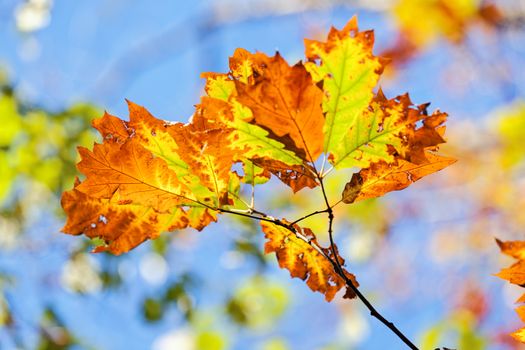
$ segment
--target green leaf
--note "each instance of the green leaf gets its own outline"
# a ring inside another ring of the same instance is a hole
[[[385,118],[386,114],[378,103],[375,102],[371,104],[371,110],[367,110],[361,117],[356,119],[345,138],[340,141],[336,149],[332,154],[331,162],[336,169],[355,167],[367,167],[372,163],[382,160],[389,162],[393,160],[393,156],[388,152],[388,145],[391,145],[397,149],[401,148],[402,139],[396,136],[395,132],[400,130],[406,125],[398,125],[399,115],[402,111],[393,109],[389,110],[390,118]]]
[[[268,137],[270,133],[259,126],[244,121],[252,116],[248,108],[235,104],[241,107],[233,109],[234,121],[227,121],[227,125],[234,130],[229,139],[233,148],[241,151],[244,150],[243,155],[244,158],[267,158],[277,160],[289,165],[299,165],[303,162],[294,152],[287,150],[283,144]]]
[[[203,350],[222,350],[226,348],[226,341],[223,336],[219,333],[215,331],[203,331],[198,334],[196,341],[196,349]]]
[[[0,147],[6,146],[10,146],[13,141],[17,136],[21,130],[22,122],[21,118],[17,111],[17,107],[15,99],[11,96],[7,95],[0,96]]]
[[[312,41],[306,41],[308,59],[320,59],[320,63],[308,62],[304,65],[311,74],[314,80],[318,82],[322,81],[325,94],[322,106],[326,119],[323,130],[324,136],[324,152],[333,154],[336,160],[341,157],[340,153],[344,151],[340,148],[340,144],[347,135],[347,131],[356,124],[369,105],[373,97],[373,89],[378,81],[381,64],[378,58],[372,55],[371,48],[362,36],[351,37],[350,32],[355,28],[346,28],[340,31],[333,29],[329,37],[330,42],[326,44]]]

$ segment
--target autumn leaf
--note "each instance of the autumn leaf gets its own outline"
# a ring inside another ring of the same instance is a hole
[[[265,244],[265,253],[275,253],[280,267],[289,270],[291,277],[299,278],[305,281],[312,291],[324,294],[327,301],[331,301],[337,292],[346,285],[345,281],[335,272],[334,267],[329,259],[333,259],[333,255],[329,249],[320,247],[314,234],[309,228],[302,228],[297,225],[293,225],[293,230],[273,223],[265,222],[261,222],[262,229],[267,240]],[[346,271],[344,271],[346,275],[357,288],[358,284],[353,275]],[[353,291],[348,286],[345,297],[350,298],[354,297]],[[344,261],[338,254],[338,258],[342,265]],[[289,225],[290,223],[283,219],[283,223]]]
[[[189,169],[177,152],[179,145],[167,136],[176,128],[180,128],[182,124],[170,125],[151,118],[145,110],[130,103],[130,122],[127,123],[107,114],[92,123],[98,128],[105,141],[101,144],[95,144],[92,152],[85,148],[79,148],[81,159],[77,167],[86,177],[84,181],[78,182],[73,190],[64,193],[61,204],[68,215],[68,221],[62,230],[67,233],[74,234],[84,233],[90,237],[100,237],[108,243],[107,249],[117,254],[128,251],[146,239],[157,237],[162,231],[182,228],[190,226],[200,230],[216,218],[216,213],[209,210],[209,206],[219,201],[219,197],[196,177],[187,175],[187,170],[177,173],[174,169]],[[165,141],[158,144],[152,140],[157,136]],[[122,225],[127,216],[128,224]]]
[[[505,254],[519,260],[509,267],[503,269],[495,275],[512,283],[523,287],[525,284],[525,259],[523,259],[525,248],[525,241],[506,241],[506,242],[496,239],[496,241],[501,251]]]
[[[519,341],[523,343],[525,343],[525,327],[524,327],[512,333],[511,334],[512,337]],[[516,311],[522,322],[525,322],[525,306],[521,306],[516,309]]]
[[[106,250],[116,254],[124,253],[148,239],[157,238],[161,232],[184,228],[190,226],[200,230],[216,219],[215,213],[199,208],[193,208],[188,213],[179,207],[161,214],[153,210],[119,200],[118,194],[108,199],[91,197],[78,190],[74,189],[63,194],[62,205],[68,215],[68,219],[62,231],[75,235],[84,234],[91,238],[101,238],[108,243],[104,246],[98,247],[96,251],[102,251]]]
[[[503,269],[495,275],[510,282],[510,283],[518,285],[525,285],[525,260],[520,260],[511,266]]]
[[[388,101],[380,90],[370,109],[356,126],[356,134],[351,130],[345,144],[347,148],[346,156],[341,162],[345,167],[358,165],[364,168],[358,173],[354,174],[351,180],[345,186],[342,196],[343,203],[352,203],[359,200],[381,196],[389,192],[403,189],[423,177],[436,172],[454,163],[455,159],[441,156],[436,154],[439,144],[444,143],[443,134],[445,130],[443,124],[446,120],[447,115],[438,111],[431,115],[427,114],[426,105],[414,107],[407,94]],[[417,126],[420,121],[422,126]]]
[[[319,156],[323,150],[323,138],[319,135],[318,131],[323,128],[324,118],[321,108],[321,103],[323,95],[322,91],[314,84],[310,75],[300,62],[291,68],[278,52],[273,58],[260,53],[252,56],[253,84],[245,84],[240,81],[236,81],[239,102],[251,109],[254,119],[257,124],[270,130],[292,150],[299,154],[304,154],[303,158],[313,163]]]
[[[373,38],[373,32],[358,32],[357,21],[354,17],[342,30],[332,28],[325,43],[305,39],[306,56],[310,61],[305,64],[306,68],[312,75],[315,82],[322,82],[324,94],[322,105],[326,120],[323,127],[324,141],[323,152],[330,153],[334,162],[338,162],[345,150],[340,145],[346,137],[349,129],[356,124],[368,108],[374,95],[372,90],[376,85],[382,70],[382,62],[372,54]]]
[[[502,241],[496,238],[496,242],[500,248],[501,252],[512,257],[516,259],[525,260],[525,241]]]
[[[525,287],[525,241],[506,241],[506,242],[496,239],[497,244],[500,248],[501,252],[519,260],[507,268],[502,269],[499,273],[494,275],[508,281],[513,284],[523,287]],[[525,344],[525,328],[522,328],[510,334],[515,339]],[[525,306],[521,306],[516,309],[516,311],[523,322],[525,322]],[[525,303],[525,292],[517,301],[517,303]]]
[[[386,162],[382,161],[375,163],[369,168],[363,170],[359,173],[353,175],[351,181],[347,183],[342,195],[342,201],[347,204],[356,202],[365,199],[379,197],[389,192],[403,189],[425,176],[440,170],[454,163],[456,160],[451,158],[443,157],[429,153],[426,155],[428,162],[421,164],[416,164],[400,159],[396,163],[390,164]]]
[[[203,98],[196,112],[201,114],[202,118],[215,123],[217,128],[229,129],[228,142],[228,147],[237,154],[235,160],[254,159],[265,158],[278,160],[288,166],[299,165],[304,161],[293,152],[285,148],[285,145],[269,137],[269,132],[260,126],[252,124],[246,121],[252,118],[252,114],[250,110],[236,103],[232,105],[212,98]]]
[[[242,104],[238,98],[240,94],[236,91],[239,87],[250,93],[255,93],[249,87],[259,81],[252,77],[256,62],[266,62],[271,59],[262,54],[251,54],[244,50],[238,49],[230,60],[231,71],[230,75],[238,80],[232,79],[225,75],[210,73],[202,74],[207,80],[205,89],[210,98],[202,98],[201,103],[198,108],[202,110],[209,110],[214,108],[219,112],[213,113],[207,113],[208,117],[228,128],[232,129],[230,136],[231,147],[238,151],[242,152],[242,157],[238,159],[244,164],[253,163],[273,174],[290,187],[295,192],[307,187],[312,188],[318,186],[315,170],[308,158],[306,148],[298,148],[290,135],[278,135],[280,130],[273,130],[278,127],[282,129],[282,123],[264,124],[264,120],[271,120],[265,116],[257,118],[249,107],[250,103]],[[297,97],[297,102],[291,101],[292,107],[288,106],[286,101],[273,105],[282,109],[275,113],[284,114],[285,123],[292,124],[292,130],[296,129],[296,138],[301,142],[303,136],[309,138],[304,132],[306,127],[311,127],[310,134],[315,135],[315,125],[307,121],[302,127],[295,127],[295,121],[303,122],[301,118],[306,118],[305,113],[298,112],[297,119],[289,114],[288,108],[300,108],[294,104],[301,103],[301,97]],[[288,66],[281,57],[277,55],[273,58],[280,68],[291,72],[294,68]],[[275,94],[290,93],[292,86],[267,89]],[[266,77],[266,83],[259,84],[279,84]],[[266,101],[254,110],[264,109]],[[258,69],[265,69],[269,66],[265,63],[259,63],[263,68]],[[318,89],[314,85],[310,84],[307,89]],[[317,124],[324,119],[321,114],[321,119],[317,119]],[[296,89],[303,89],[299,84]],[[318,138],[315,142],[320,145]],[[246,97],[249,102],[251,97]],[[251,62],[242,63],[247,60]]]

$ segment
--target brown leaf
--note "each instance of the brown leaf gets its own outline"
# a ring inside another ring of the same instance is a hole
[[[247,84],[236,80],[237,100],[251,109],[256,124],[265,127],[278,137],[279,141],[283,142],[287,148],[304,157],[306,161],[314,162],[322,152],[324,139],[321,132],[324,124],[324,118],[321,107],[323,93],[313,82],[310,75],[300,62],[291,68],[287,63],[278,53],[272,57],[259,53],[247,57],[253,70],[253,84]],[[292,142],[287,143],[287,135]]]
[[[275,252],[280,267],[289,269],[291,277],[296,277],[306,281],[311,290],[324,294],[327,301],[331,301],[337,292],[346,285],[344,280],[335,272],[334,267],[330,262],[327,257],[333,258],[331,252],[327,249],[320,247],[313,232],[307,228],[302,228],[294,224],[294,232],[287,228],[268,222],[261,222],[262,229],[268,241],[265,244],[265,254]],[[345,274],[354,284],[357,288],[358,284],[354,276],[345,270]],[[352,298],[355,296],[348,286],[345,295],[346,298]],[[342,265],[345,261],[338,255],[339,259]],[[283,220],[285,224],[289,223]]]
[[[314,188],[319,185],[319,184],[315,176],[314,169],[309,165],[287,165],[277,160],[274,160],[261,158],[252,160],[254,164],[268,171],[277,177],[292,189],[294,193],[304,188]]]

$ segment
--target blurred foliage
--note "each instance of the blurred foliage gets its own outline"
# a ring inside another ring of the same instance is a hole
[[[76,104],[62,111],[52,112],[30,105],[19,99],[12,86],[8,84],[5,75],[1,74],[0,85],[0,249],[19,248],[20,235],[27,223],[33,220],[35,209],[58,213],[58,198],[63,189],[71,186],[76,175],[77,145],[91,145],[95,139],[95,135],[90,129],[90,121],[101,113],[99,109],[89,104]],[[41,322],[38,349],[68,349],[76,343],[69,332],[50,307],[44,310]],[[99,279],[98,271],[92,270],[86,254],[73,254],[71,259],[64,267],[64,276],[77,279],[64,282],[79,292],[95,288]],[[10,310],[6,297],[7,290],[15,287],[18,276],[3,276],[0,291],[0,324],[10,328],[15,342],[19,342],[16,331],[20,325],[22,315],[13,314]]]
[[[424,333],[421,348],[423,350],[433,350],[444,344],[454,344],[449,346],[451,348],[475,350],[481,350],[486,349],[487,343],[485,339],[480,334],[480,329],[476,327],[476,323],[472,314],[465,311],[457,311],[430,328]]]
[[[43,313],[40,325],[40,337],[36,349],[41,350],[65,350],[70,349],[77,343],[73,336],[58,317],[53,309],[47,308]]]
[[[280,284],[266,280],[261,276],[255,276],[250,280],[246,281],[244,285],[240,286],[226,303],[226,310],[232,321],[239,325],[256,329],[266,329],[274,324],[277,319],[282,316],[287,306],[289,298],[288,291]]]
[[[460,42],[464,37],[469,26],[475,25],[477,23],[484,22],[489,25],[494,25],[501,20],[500,15],[495,5],[484,2],[480,0],[399,0],[394,6],[392,12],[402,34],[405,35],[410,42],[417,47],[424,47],[434,43],[438,39],[443,37],[453,42]]]
[[[518,165],[525,159],[525,153],[523,144],[524,140],[523,141],[525,126],[525,101],[520,101],[510,108],[508,110],[500,120],[498,124],[498,129],[500,136],[499,140],[502,148],[501,153],[501,164],[506,170]]]
[[[0,169],[2,173],[0,180],[0,209],[3,216],[12,216],[18,219],[22,219],[24,215],[23,197],[27,197],[33,185],[38,185],[57,196],[65,189],[72,185],[77,174],[75,165],[77,161],[76,147],[91,145],[95,139],[95,134],[90,128],[90,121],[101,114],[101,110],[89,104],[76,104],[62,111],[56,112],[50,112],[43,109],[29,106],[18,99],[12,87],[3,82],[0,86],[0,148]]]
[[[196,288],[195,277],[189,274],[183,274],[174,282],[168,285],[166,289],[161,293],[157,292],[158,297],[151,296],[144,299],[142,307],[144,318],[149,322],[154,322],[161,321],[166,313],[172,306],[176,307],[186,320],[190,321],[194,311],[190,289]]]
[[[197,338],[196,345],[196,349],[209,350],[223,350],[226,346],[226,342],[223,336],[217,332],[208,331],[199,333]]]
[[[288,350],[289,348],[286,344],[286,342],[281,339],[273,339],[264,344],[261,350]]]

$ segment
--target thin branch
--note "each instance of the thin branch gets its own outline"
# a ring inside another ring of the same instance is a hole
[[[339,258],[335,245],[333,237],[333,224],[334,216],[332,207],[329,202],[322,177],[317,173],[326,207],[325,210],[313,212],[289,224],[268,215],[255,209],[251,209],[247,212],[239,211],[217,207],[212,207],[203,203],[202,204],[210,209],[215,211],[249,218],[261,221],[269,222],[287,229],[293,233],[297,237],[306,242],[327,259],[332,265],[336,273],[344,280],[346,285],[352,290],[359,299],[368,309],[371,315],[376,318],[387,327],[402,341],[412,350],[418,350],[420,349],[406,337],[397,327],[378,312],[375,308],[346,275]],[[299,222],[307,218],[324,212],[328,213],[329,223],[328,231],[330,243],[330,247],[333,257],[328,256],[322,249],[306,237],[302,235],[295,229],[294,225]]]
[[[332,263],[333,264],[332,260],[326,254],[321,247],[314,243],[313,241],[296,230],[293,223],[288,224],[279,219],[274,218],[264,213],[254,209],[252,213],[256,213],[261,216],[257,216],[244,212],[240,211],[236,211],[232,209],[214,208],[212,209],[219,212],[226,213],[246,217],[257,220],[262,221],[270,222],[276,225],[283,227],[287,229],[291,232],[298,238],[304,241]],[[316,214],[326,211],[320,211]],[[307,216],[311,216],[315,213],[313,213]]]
[[[325,210],[321,210],[313,212],[298,219],[292,222],[291,225],[293,225],[299,223],[299,222],[304,220],[312,216],[323,213],[327,213],[328,211],[326,208]]]
[[[419,348],[411,341],[391,322],[382,316],[368,300],[359,290],[346,275],[340,261],[339,260],[338,255],[333,238],[333,223],[334,217],[333,210],[329,203],[324,186],[323,179],[319,176],[320,185],[327,208],[326,211],[329,217],[329,224],[328,231],[330,243],[330,247],[335,263],[334,267],[337,273],[345,282],[348,287],[350,287],[355,294],[368,309],[372,316],[376,318],[386,326],[395,334],[412,350],[419,350]]]
[[[227,213],[239,216],[241,216],[261,221],[265,221],[269,222],[276,223],[276,219],[272,217],[264,215],[265,216],[259,216],[247,213],[221,208],[210,208],[210,209],[223,213]]]

